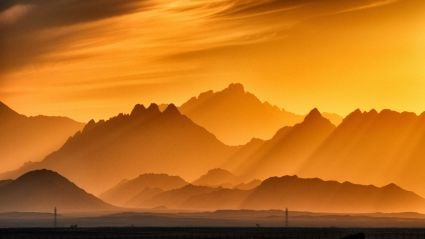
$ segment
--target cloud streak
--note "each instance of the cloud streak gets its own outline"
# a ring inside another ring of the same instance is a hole
[[[180,100],[202,90],[221,87],[230,81],[255,82],[256,86],[270,81],[272,85],[286,86],[297,85],[289,79],[298,79],[297,91],[301,87],[323,87],[323,82],[331,89],[336,87],[331,78],[338,78],[350,69],[359,74],[360,70],[351,68],[364,64],[363,53],[376,52],[375,58],[396,50],[406,55],[407,51],[418,52],[404,47],[398,49],[393,46],[402,42],[392,37],[396,35],[405,41],[402,46],[412,47],[409,33],[423,17],[424,1],[419,0],[215,0],[64,0],[1,0],[0,5],[0,94],[7,92],[8,99],[24,99],[23,94],[29,98],[32,92],[43,92],[44,100],[50,95],[58,95],[55,91],[59,85],[61,95],[75,96],[81,101],[89,100],[90,96],[80,92],[98,92],[96,100],[111,99],[112,89],[103,94],[105,87],[121,89],[122,105],[138,98],[137,92],[128,88],[146,85],[184,83],[191,86],[184,92],[178,92]],[[159,90],[150,96],[142,96],[151,99],[161,99]],[[322,77],[322,86],[310,79]],[[336,64],[341,72],[337,73]],[[360,69],[365,72],[371,69]]]
[[[147,6],[146,1],[120,0],[93,0],[89,1],[73,0],[3,0],[0,4],[0,38],[0,50],[3,54],[0,58],[0,72],[12,70],[27,64],[36,62],[44,55],[54,51],[60,51],[60,46],[75,38],[69,34],[79,34],[79,31],[64,31],[64,28],[73,26],[84,23],[89,23],[135,12]]]

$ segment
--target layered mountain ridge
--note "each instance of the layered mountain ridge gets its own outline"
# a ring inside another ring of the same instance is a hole
[[[65,117],[39,116],[34,116],[28,117],[18,113],[13,110],[5,104],[0,101],[0,139],[1,171],[11,170],[28,161],[38,161],[60,147],[68,138],[83,127],[82,123],[77,122]]]
[[[253,189],[245,190],[234,188],[211,187],[192,185],[187,185],[180,188],[164,191],[149,192],[137,201],[133,201],[133,206],[145,208],[160,208],[194,210],[218,210],[231,209],[235,210],[248,209],[256,210],[285,209],[318,212],[350,212],[354,213],[375,212],[392,212],[421,211],[425,210],[425,200],[416,194],[405,190],[394,184],[378,187],[370,185],[360,185],[347,182],[341,183],[334,181],[326,181],[316,178],[300,178],[296,176],[283,176],[281,177],[272,177],[267,179]]]
[[[236,154],[227,161],[224,165],[228,166],[230,170],[237,174],[247,178],[266,178],[273,175],[290,174],[297,174],[298,171],[309,157],[333,131],[335,127],[328,119],[324,118],[317,109],[313,109],[305,118],[304,121],[291,127],[287,126],[282,128],[269,140],[252,142],[246,145],[239,151],[245,153]]]
[[[101,194],[100,197],[106,201],[110,202],[116,205],[125,205],[127,206],[132,204],[131,201],[134,201],[141,193],[145,195],[150,193],[157,192],[179,188],[188,184],[185,180],[178,176],[172,176],[165,174],[156,174],[151,173],[140,175],[136,178],[129,180],[124,180],[112,188]]]
[[[245,91],[243,85],[235,83],[218,92],[208,91],[202,93],[197,97],[193,97],[185,103],[179,107],[180,111],[197,123],[216,135],[221,141],[227,144],[234,145],[244,144],[254,138],[268,139],[281,127],[287,125],[292,125],[303,120],[303,116],[298,115],[291,113],[272,105],[267,102],[262,102],[252,94]]]
[[[141,105],[136,105],[130,115],[120,114],[106,121],[102,120],[97,122],[91,121],[79,132],[72,137],[57,151],[46,157],[43,161],[26,165],[16,171],[1,175],[4,178],[13,178],[24,172],[40,168],[48,168],[58,172],[92,192],[101,192],[123,178],[134,177],[141,173],[158,172],[181,175],[186,178],[194,178],[211,168],[217,167],[237,149],[223,144],[213,135],[203,128],[195,124],[187,117],[181,114],[174,105],[169,105],[162,113],[157,104],[152,104],[147,108]]]

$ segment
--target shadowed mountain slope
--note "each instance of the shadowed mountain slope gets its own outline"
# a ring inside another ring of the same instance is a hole
[[[389,110],[363,112],[356,110],[344,119],[337,129],[325,140],[321,146],[306,162],[300,171],[300,175],[309,177],[314,176],[339,180],[348,180],[358,183],[372,183],[378,185],[383,185],[389,182],[394,182],[403,187],[425,195],[423,184],[425,180],[425,162],[422,158],[425,154],[425,114],[418,115],[406,112],[401,113]]]
[[[242,183],[242,179],[236,176],[230,172],[226,170],[218,168],[217,168],[210,170],[205,174],[196,180],[192,182],[192,184],[201,186],[216,187],[233,187]]]
[[[253,94],[246,92],[241,84],[231,84],[224,90],[217,92],[209,91],[201,93],[198,97],[194,97],[189,100],[180,107],[180,111],[197,123],[216,135],[223,143],[234,145],[244,144],[249,141],[254,137],[266,139],[270,138],[280,127],[287,125],[292,125],[301,121],[303,117],[283,110],[266,102],[262,102],[256,98]]]
[[[105,203],[99,199],[92,195],[87,193],[70,181],[55,172],[47,170],[37,170],[29,172],[10,182],[5,185],[0,187],[0,211],[31,211],[48,212],[53,211],[53,207],[57,207],[59,211],[87,211],[110,210],[115,208]]]
[[[66,140],[76,132],[84,127],[84,125],[70,119],[63,117],[37,116],[33,117],[27,117],[17,113],[0,101],[0,162],[1,166],[0,171],[10,170],[17,167],[25,162],[32,161],[38,161],[60,147]]]
[[[246,151],[241,158],[241,154],[235,154],[235,157],[230,158],[224,165],[231,165],[227,168],[247,178],[266,178],[273,175],[288,174],[296,174],[299,169],[304,163],[333,131],[336,127],[330,121],[323,117],[317,109],[313,109],[305,118],[304,121],[292,127],[283,127],[274,135],[272,139],[266,141],[248,144],[241,149]],[[240,162],[237,164],[234,162]]]
[[[126,205],[128,201],[132,199],[138,195],[143,192],[143,194],[148,193],[147,189],[158,189],[153,191],[164,190],[169,190],[179,188],[189,184],[179,176],[172,176],[165,174],[143,174],[131,180],[125,180],[121,182],[117,185],[104,193],[100,197],[106,201],[118,205]]]
[[[130,115],[121,114],[106,121],[90,121],[83,130],[71,138],[57,151],[49,155],[41,162],[27,165],[16,171],[2,175],[2,178],[11,178],[26,171],[39,168],[46,168],[54,170],[69,178],[91,192],[101,193],[118,181],[130,177],[135,177],[141,173],[162,172],[182,176],[189,179],[193,179],[202,173],[223,163],[237,148],[229,147],[218,141],[216,137],[203,128],[195,124],[188,118],[180,113],[174,105],[169,105],[165,111],[161,112],[156,104],[151,104],[148,109],[141,105],[136,105]]]

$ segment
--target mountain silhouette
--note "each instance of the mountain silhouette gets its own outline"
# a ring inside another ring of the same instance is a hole
[[[12,178],[24,172],[35,169],[44,168],[55,170],[91,192],[99,193],[104,191],[124,178],[135,177],[141,173],[158,172],[181,175],[185,178],[193,179],[202,173],[223,163],[238,148],[227,146],[219,141],[216,137],[203,128],[195,124],[186,116],[181,114],[174,105],[169,105],[162,113],[156,104],[151,104],[147,109],[142,105],[136,105],[130,115],[120,114],[106,121],[90,121],[83,130],[71,138],[57,151],[46,157],[43,161],[23,166],[19,170],[3,174],[1,178]]]
[[[241,206],[242,208],[259,209],[280,209],[289,208],[293,210],[332,212],[392,212],[419,211],[425,210],[425,199],[412,192],[404,190],[393,183],[380,188],[370,185],[358,185],[347,182],[341,183],[334,181],[325,181],[316,178],[308,179],[299,178],[295,176],[284,176],[282,177],[273,177],[266,180],[249,195]]]
[[[213,187],[224,187],[228,188],[233,187],[242,183],[242,179],[236,176],[230,172],[226,170],[218,168],[217,168],[209,170],[206,174],[205,174],[196,180],[191,183],[194,185]]]
[[[190,184],[180,188],[167,191],[157,194],[151,198],[147,199],[143,201],[139,201],[137,205],[140,207],[146,207],[150,208],[163,207],[177,209],[182,209],[186,208],[185,205],[186,201],[195,196],[210,193],[214,191],[221,190],[221,188],[208,187],[204,186],[198,186]]]
[[[252,180],[246,183],[242,183],[238,185],[237,184],[234,188],[236,189],[245,190],[250,190],[255,188],[261,184],[262,182],[262,181],[258,179],[253,179],[255,180]]]
[[[53,117],[43,116],[27,117],[16,112],[0,101],[0,139],[1,171],[11,170],[28,161],[36,161],[41,159],[60,147],[67,139],[83,127],[83,124],[74,121],[64,117]]]
[[[162,191],[179,188],[188,184],[185,180],[178,176],[172,176],[165,174],[143,174],[131,180],[125,180],[121,182],[117,185],[99,196],[106,201],[118,205],[125,205],[136,196],[140,197],[148,192],[150,195],[154,192]]]
[[[314,176],[339,180],[348,180],[358,183],[372,183],[378,185],[383,185],[389,182],[394,182],[403,187],[425,196],[424,179],[425,162],[422,158],[425,154],[425,114],[417,115],[413,113],[405,112],[401,113],[389,110],[383,110],[379,112],[375,110],[364,112],[357,110],[346,117],[343,121],[322,144],[314,154],[310,156],[300,171],[300,175],[308,177]]]
[[[363,213],[368,212],[392,212],[425,211],[425,199],[412,192],[403,189],[394,184],[389,184],[383,187],[354,184],[347,182],[326,181],[316,178],[300,178],[296,176],[270,177],[255,187],[247,190],[234,188],[210,187],[190,185],[167,191],[161,191],[157,189],[147,189],[143,197],[132,205],[143,208],[156,208],[160,207],[171,209],[198,210],[245,209],[258,210],[283,209],[287,208],[298,211]]]
[[[14,180],[0,180],[0,187],[6,185]]]
[[[245,91],[241,84],[230,84],[226,89],[217,92],[209,91],[201,93],[198,97],[194,97],[179,107],[181,112],[186,115],[196,123],[204,127],[211,132],[216,135],[218,139],[227,144],[234,145],[244,144],[254,138],[268,139],[281,127],[287,125],[292,125],[301,121],[303,117],[286,111],[270,104],[267,102],[262,102],[252,94]]]
[[[55,206],[62,212],[76,212],[87,211],[110,210],[115,208],[83,190],[56,172],[43,169],[29,172],[10,182],[0,187],[0,211],[52,212]]]
[[[228,169],[234,171],[237,175],[241,175],[245,178],[266,178],[274,175],[289,174],[296,174],[299,169],[309,157],[333,131],[335,127],[328,119],[324,118],[317,109],[313,109],[305,118],[304,121],[292,127],[282,127],[270,140],[249,144],[240,149],[246,152],[242,157],[236,153],[236,158],[232,157],[223,165],[230,165]]]

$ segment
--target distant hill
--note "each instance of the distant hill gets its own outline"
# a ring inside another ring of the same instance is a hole
[[[315,178],[309,179],[292,176],[268,178],[255,188],[249,190],[221,188],[188,185],[181,188],[162,192],[155,192],[154,196],[144,198],[135,205],[141,207],[148,208],[163,207],[171,209],[204,210],[233,209],[251,209],[258,210],[281,209],[289,208],[293,210],[319,212],[348,212],[352,213],[359,212],[399,212],[416,211],[423,212],[425,208],[425,199],[412,192],[403,189],[394,184],[390,184],[383,187],[378,187],[370,185],[360,185],[347,182],[341,183],[334,181],[326,181]]]
[[[189,117],[196,123],[204,127],[218,137],[218,139],[227,144],[234,145],[245,144],[253,138],[257,138],[268,139],[280,128],[287,125],[292,125],[301,121],[303,117],[286,111],[270,104],[267,102],[262,102],[252,94],[245,91],[241,84],[230,84],[226,89],[217,92],[209,91],[201,93],[198,97],[194,97],[179,107],[180,111]]]
[[[46,157],[42,162],[26,165],[18,170],[2,175],[1,178],[13,178],[29,170],[44,168],[55,170],[91,192],[99,193],[104,191],[123,178],[135,177],[141,173],[160,172],[176,175],[192,180],[209,169],[217,167],[238,149],[228,146],[219,141],[215,136],[193,122],[187,117],[181,114],[174,105],[170,105],[162,113],[155,103],[146,108],[137,104],[129,115],[121,114],[106,121],[102,120],[98,122],[90,121],[83,130],[71,138],[57,151]]]
[[[296,174],[303,164],[315,151],[322,143],[333,131],[335,127],[328,119],[324,118],[318,110],[314,109],[305,117],[304,121],[292,127],[283,127],[269,140],[252,142],[246,145],[225,163],[227,169],[234,171],[237,175],[241,175],[247,178],[266,178],[274,175],[289,174]]]
[[[52,152],[60,147],[71,136],[79,130],[83,128],[84,124],[72,120],[64,117],[37,116],[33,117],[29,117],[19,114],[0,101],[0,162],[1,166],[0,170],[2,172],[16,168],[25,162],[32,161],[39,161]]]
[[[106,201],[118,205],[127,205],[128,202],[137,196],[141,197],[143,194],[161,191],[179,188],[188,184],[187,182],[180,177],[176,176],[172,176],[165,174],[143,174],[131,180],[126,180],[121,182],[117,185],[99,196]]]
[[[299,210],[315,212],[393,212],[425,211],[425,199],[412,192],[407,191],[393,184],[388,185],[383,187],[379,187],[353,184],[348,182],[341,183],[334,181],[324,181],[320,179],[304,179],[293,176],[285,176],[281,177],[273,177],[266,180],[249,195],[241,206],[242,208],[259,209],[283,209],[287,207],[293,210]]]
[[[212,192],[221,189],[217,188],[202,186],[196,186],[190,184],[180,188],[167,191],[157,194],[151,198],[147,199],[145,197],[144,201],[139,201],[137,204],[139,207],[152,208],[163,206],[167,208],[185,208],[186,201],[195,196],[204,194]]]
[[[223,169],[217,168],[210,170],[205,174],[196,180],[192,182],[192,184],[201,186],[216,187],[223,187],[230,188],[240,184],[243,182],[242,179],[228,171]]]
[[[52,212],[54,207],[57,207],[59,211],[73,211],[77,212],[86,211],[111,210],[116,208],[87,193],[70,181],[55,172],[47,170],[37,170],[29,172],[10,182],[0,187],[0,211],[45,212]]]

